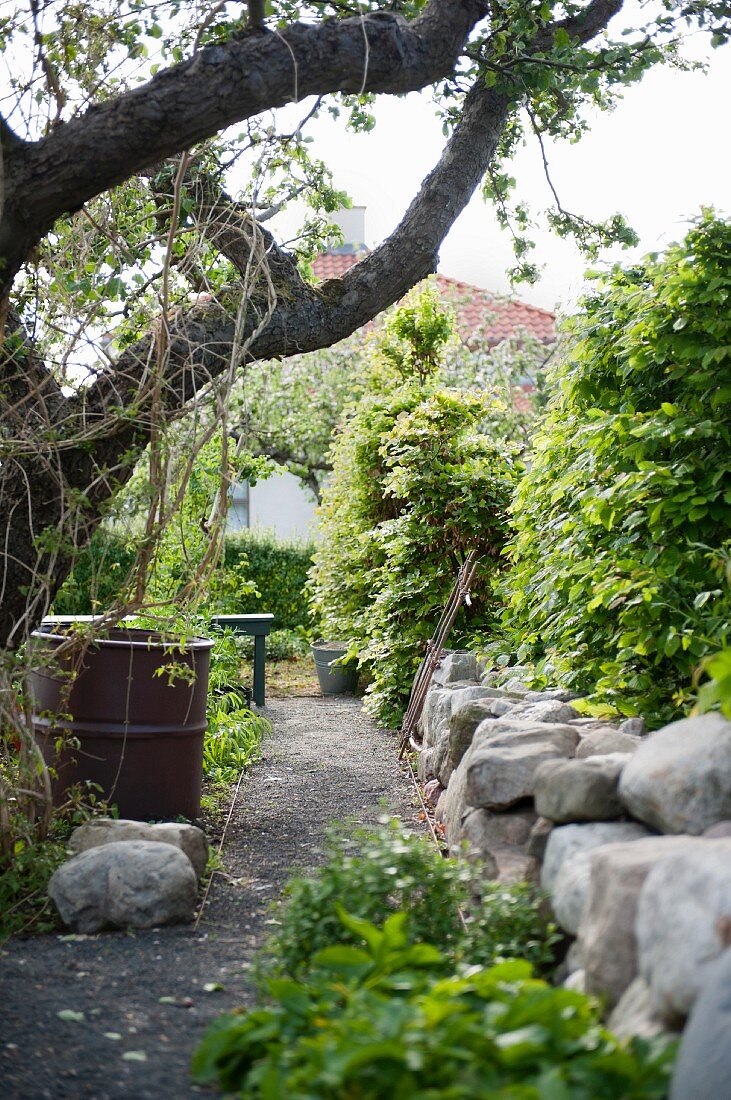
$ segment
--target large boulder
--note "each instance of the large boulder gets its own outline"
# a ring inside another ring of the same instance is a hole
[[[551,894],[557,876],[564,862],[578,853],[591,851],[605,845],[627,842],[644,839],[652,835],[643,825],[632,822],[573,824],[556,827],[551,831],[545,850],[541,878],[542,887]]]
[[[577,936],[586,907],[590,884],[591,868],[590,854],[602,844],[592,845],[588,843],[582,848],[574,851],[564,859],[553,879],[550,891],[551,905],[558,923],[565,932]],[[650,835],[643,827],[628,823],[632,827],[615,836],[614,841],[629,841],[643,838]],[[556,859],[553,852],[550,859]]]
[[[178,847],[161,842],[136,840],[110,843],[86,850],[60,866],[51,877],[47,891],[56,905],[62,920],[76,932],[91,934],[107,928],[145,928],[192,920],[197,896],[197,879],[190,860]]]
[[[631,815],[665,833],[700,835],[710,826],[731,816],[731,722],[719,714],[708,714],[698,717],[685,719],[671,724],[645,738],[622,774],[619,790],[622,801]]]
[[[716,962],[714,969],[708,974],[706,983],[694,1005],[680,1044],[670,1094],[670,1100],[718,1100],[729,1095],[729,1085],[731,1081],[731,1044],[728,1039],[731,1034],[731,950],[727,950]]]
[[[208,843],[202,830],[193,825],[175,822],[150,824],[128,819],[97,818],[74,829],[69,839],[68,848],[74,855],[105,844],[138,840],[153,841],[173,845],[181,849],[190,860],[199,881],[205,870],[208,857]]]
[[[662,860],[682,852],[695,853],[711,842],[689,836],[655,836],[640,840],[604,846],[596,849],[590,856],[591,871],[588,896],[579,932],[585,963],[587,992],[602,996],[610,1008],[614,1007],[638,973],[638,954],[635,928],[640,892],[652,868]]]
[[[543,761],[572,755],[578,742],[578,732],[568,725],[528,721],[516,721],[511,717],[507,719],[491,720],[482,723],[476,731],[470,753],[466,791],[467,799],[471,805],[493,810],[504,810],[533,795],[535,771]]]
[[[640,746],[642,739],[638,736],[626,733],[609,726],[604,726],[598,728],[588,729],[586,733],[582,733],[581,741],[576,752],[577,759],[595,756],[619,753],[632,753]]]
[[[534,793],[536,810],[539,815],[560,824],[575,822],[606,821],[617,819],[623,815],[624,809],[618,797],[618,784],[621,773],[630,756],[624,754],[612,754],[581,759],[553,760],[542,763],[535,772]]]
[[[650,986],[653,1010],[657,1016],[671,1020],[686,1016],[717,965],[720,957],[731,944],[731,839],[701,839],[692,850],[671,855],[651,869],[640,894],[635,930],[637,940],[640,972]]]

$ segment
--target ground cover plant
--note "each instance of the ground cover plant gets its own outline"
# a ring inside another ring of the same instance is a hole
[[[236,782],[242,771],[257,759],[261,742],[271,728],[269,721],[251,709],[249,696],[242,681],[242,661],[237,637],[229,631],[216,634],[211,656],[207,710],[207,728],[204,736],[203,757],[204,775],[209,782],[220,787]]]
[[[628,269],[617,268],[599,278],[571,327],[570,351],[556,373],[557,393],[535,445],[531,465],[519,488],[513,511],[516,534],[509,551],[512,567],[506,579],[508,636],[520,660],[534,660],[539,678],[561,682],[624,714],[642,713],[655,725],[671,717],[689,700],[694,671],[705,657],[722,648],[731,631],[731,588],[728,583],[731,521],[731,423],[727,414],[731,392],[731,225],[706,211],[681,243]]]
[[[516,960],[457,974],[437,947],[410,939],[407,913],[399,910],[379,926],[351,915],[339,907],[339,920],[358,944],[326,946],[316,953],[303,980],[273,979],[266,983],[267,1003],[246,1012],[224,1016],[211,1026],[193,1058],[194,1079],[201,1084],[216,1084],[234,1095],[272,1100],[400,1100],[411,1097],[458,1100],[549,1100],[662,1100],[667,1094],[674,1053],[672,1045],[635,1039],[624,1045],[600,1026],[596,1004],[585,995],[534,979],[528,962]]]
[[[262,969],[296,978],[308,971],[314,955],[327,945],[359,943],[351,927],[341,921],[339,911],[346,906],[354,916],[379,923],[396,911],[405,910],[409,939],[436,945],[451,962],[477,962],[488,964],[509,957],[527,958],[540,971],[549,971],[561,936],[545,915],[540,892],[528,884],[508,886],[485,883],[480,868],[472,862],[444,857],[427,838],[414,834],[395,818],[373,830],[334,825],[328,830],[324,863],[309,875],[293,877],[286,886],[282,902],[275,910],[276,925],[263,956]]]
[[[488,626],[497,607],[494,593],[508,529],[508,508],[519,465],[517,447],[506,438],[505,406],[493,394],[442,388],[439,373],[442,349],[452,334],[452,320],[431,290],[417,293],[386,322],[384,333],[374,347],[369,388],[349,412],[332,450],[333,477],[323,491],[322,538],[315,551],[312,575],[313,607],[326,637],[346,641],[369,677],[365,707],[385,726],[399,725],[412,680],[460,565],[473,548],[481,557],[470,607],[461,611],[454,634]]]

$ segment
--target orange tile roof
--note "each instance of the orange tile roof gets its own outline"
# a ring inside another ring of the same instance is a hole
[[[551,343],[555,338],[555,317],[553,313],[528,304],[494,295],[487,291],[457,280],[438,274],[436,278],[438,286],[445,299],[456,311],[458,329],[465,342],[481,334],[491,346],[498,344],[517,330],[524,330],[545,343]],[[313,270],[319,281],[340,277],[361,258],[362,254],[335,251],[321,254],[313,260]]]

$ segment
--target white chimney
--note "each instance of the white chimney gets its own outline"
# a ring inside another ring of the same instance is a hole
[[[366,250],[365,237],[365,218],[366,208],[362,206],[354,206],[350,208],[342,208],[330,215],[331,219],[341,230],[343,234],[343,244],[330,250],[339,253],[346,253],[361,252]]]

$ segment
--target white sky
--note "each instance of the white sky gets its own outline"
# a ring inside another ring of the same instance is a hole
[[[566,209],[602,220],[620,210],[641,236],[638,250],[614,250],[611,258],[623,260],[663,247],[684,234],[686,219],[695,215],[702,205],[714,205],[719,213],[731,215],[731,46],[695,54],[709,57],[708,73],[661,70],[650,73],[640,85],[627,89],[624,101],[609,116],[597,112],[590,134],[577,145],[561,143],[548,147],[552,176]],[[386,98],[377,108],[378,126],[368,135],[351,135],[329,119],[319,119],[308,132],[315,137],[314,149],[333,169],[337,185],[349,192],[354,204],[366,206],[366,242],[373,247],[395,227],[423,178],[434,165],[444,142],[440,123],[426,99],[415,94],[402,99]],[[491,208],[477,195],[460,217],[441,248],[440,272],[504,294],[511,291],[506,273],[514,261],[508,236],[499,229]],[[536,286],[519,285],[514,293],[523,300],[549,309],[572,305],[580,294],[586,262],[574,245],[546,231],[538,234],[534,260],[545,269]],[[550,204],[537,145],[534,141],[519,154],[515,166],[519,197],[527,199],[536,214]]]

